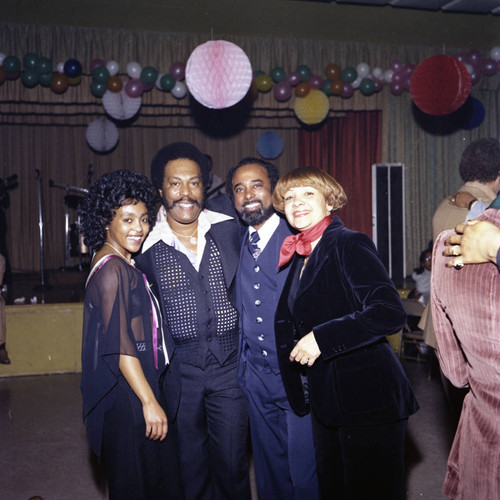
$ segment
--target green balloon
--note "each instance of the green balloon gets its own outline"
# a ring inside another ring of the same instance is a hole
[[[52,72],[52,62],[49,58],[43,57],[41,57],[37,59],[36,67],[35,69],[39,74],[50,73]]]
[[[286,76],[286,74],[283,68],[279,67],[275,67],[270,71],[270,75],[274,82],[277,83],[281,82],[281,81],[285,80]]]
[[[49,87],[53,76],[53,71],[48,71],[50,72],[45,72],[38,75],[38,80],[41,85],[45,87]]]
[[[312,73],[310,69],[307,65],[301,65],[297,67],[296,72],[299,74],[301,81],[306,82],[311,78]]]
[[[93,83],[101,84],[105,85],[108,81],[110,77],[110,74],[106,67],[102,66],[98,66],[100,67],[95,68],[92,74]]]
[[[146,84],[153,84],[155,83],[157,78],[158,78],[158,71],[153,67],[149,66],[142,69],[140,76],[141,81]]]
[[[107,86],[105,82],[99,82],[93,81],[91,84],[91,92],[94,96],[99,98],[103,96],[107,89]]]
[[[323,82],[322,88],[321,89],[326,96],[329,97],[332,95],[331,88],[330,89],[331,81],[330,79],[325,79]]]
[[[357,72],[355,68],[351,67],[345,67],[341,72],[341,80],[345,83],[351,83],[355,81],[357,77]]]
[[[164,74],[160,80],[160,86],[162,90],[169,91],[173,89],[176,83],[176,81],[174,77],[173,76],[169,74]]]
[[[39,79],[38,74],[33,70],[29,69],[24,71],[21,78],[23,85],[29,88],[32,88],[38,83]]]
[[[24,56],[23,60],[23,64],[25,69],[35,70],[37,65],[38,57],[35,53],[28,53]]]
[[[19,59],[15,56],[8,56],[4,58],[2,65],[5,70],[7,74],[14,74],[21,70],[21,64]]]
[[[360,83],[360,84],[359,88],[362,94],[366,96],[369,96],[373,94],[375,90],[375,83],[369,78],[363,78]]]

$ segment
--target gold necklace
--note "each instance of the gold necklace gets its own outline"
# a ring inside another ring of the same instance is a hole
[[[194,246],[197,245],[198,241],[196,237],[194,237],[198,230],[198,226],[197,226],[194,232],[190,235],[183,235],[176,232],[171,228],[170,228],[173,233],[178,236],[181,237],[185,238],[189,238],[189,240],[190,244]]]
[[[104,244],[109,246],[115,250],[121,257],[129,263],[129,264],[134,265],[132,259],[127,259],[126,256],[121,253],[115,246],[108,242],[105,242]]]

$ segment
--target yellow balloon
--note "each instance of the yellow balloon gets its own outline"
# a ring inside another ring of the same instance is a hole
[[[273,85],[273,81],[271,77],[269,75],[265,74],[260,74],[256,79],[256,85],[258,90],[262,92],[267,92],[271,89]]]
[[[322,91],[315,89],[311,89],[308,95],[302,98],[296,98],[294,106],[294,111],[298,119],[302,122],[308,125],[314,125],[323,121],[329,113],[329,101],[327,96]]]
[[[81,75],[79,75],[73,78],[68,78],[69,85],[75,86],[80,84],[81,80]]]

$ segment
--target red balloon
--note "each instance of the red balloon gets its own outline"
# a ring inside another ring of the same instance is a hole
[[[449,114],[455,111],[463,105],[470,94],[471,86],[471,77],[465,66],[454,57],[445,55],[437,55],[428,58],[421,62],[413,72],[410,82],[410,94],[416,106],[425,113],[436,116],[441,116]],[[391,91],[395,96],[393,90],[391,85]]]
[[[306,82],[300,82],[295,88],[295,95],[298,97],[305,97],[309,94],[310,90],[310,85]]]
[[[63,73],[55,73],[52,77],[51,81],[50,82],[50,86],[53,91],[57,93],[64,93],[67,89],[69,85],[69,80],[67,76]]]

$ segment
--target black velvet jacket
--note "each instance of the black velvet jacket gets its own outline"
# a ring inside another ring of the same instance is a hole
[[[303,259],[296,254],[292,260],[290,272],[278,305],[275,320],[276,340],[281,372],[288,398],[294,410],[301,415],[307,413],[308,407],[297,363],[290,363],[289,354],[297,340],[312,331],[322,354],[307,372],[309,399],[316,416],[325,424],[338,426],[349,425],[365,425],[389,422],[407,417],[418,410],[418,404],[402,367],[385,337],[398,332],[403,327],[406,317],[400,298],[381,261],[373,243],[366,235],[345,228],[341,220],[335,216],[310,256],[299,282],[299,275]]]

